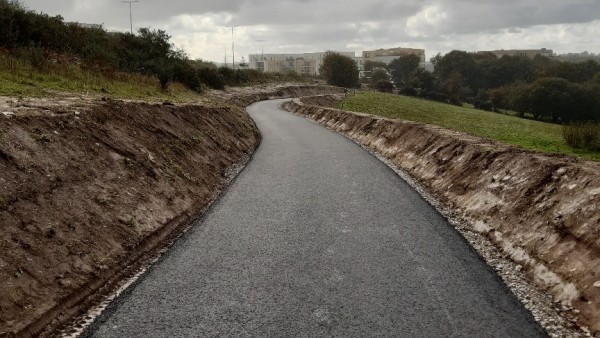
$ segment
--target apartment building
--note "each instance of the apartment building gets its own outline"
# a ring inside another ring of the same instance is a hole
[[[262,72],[295,72],[299,74],[310,75],[319,75],[319,69],[327,52],[320,52],[316,53],[286,54],[249,54],[249,68],[258,70]],[[411,55],[415,55],[419,56],[422,67],[425,67],[425,49],[403,48],[398,47],[389,49],[380,49],[369,51],[363,51],[361,56],[355,56],[355,52],[335,52],[353,59],[356,63],[362,77],[369,76],[364,71],[364,65],[366,61],[378,61],[388,64],[392,61],[402,56]]]
[[[362,51],[362,57],[363,61],[374,61],[383,62],[388,64],[395,59],[397,59],[402,56],[411,55],[415,55],[419,56],[421,64],[424,65],[426,60],[425,59],[425,49],[406,48],[398,47],[396,48],[384,49],[380,49],[368,51]]]
[[[291,72],[295,72],[299,74],[319,76],[319,69],[327,52],[319,52],[315,53],[285,54],[249,54],[249,68],[258,70],[262,72],[277,72],[282,73]],[[335,51],[335,52],[353,59],[355,58],[355,52],[343,52]]]

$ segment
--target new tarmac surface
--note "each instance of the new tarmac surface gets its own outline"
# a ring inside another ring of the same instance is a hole
[[[169,252],[103,314],[84,335],[96,337],[424,337],[544,337],[545,333],[496,275],[435,209],[382,162],[352,142],[312,122],[280,110],[278,100],[257,103],[247,108],[264,137],[252,160],[208,214],[180,239]]]

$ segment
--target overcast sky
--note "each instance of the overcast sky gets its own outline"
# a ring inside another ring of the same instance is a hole
[[[397,47],[425,48],[427,59],[439,52],[443,54],[455,49],[470,51],[500,49],[536,49],[545,47],[558,53],[583,52],[600,53],[600,0],[343,0],[141,0],[133,5],[133,30],[142,27],[166,30],[176,47],[184,49],[190,57],[223,63],[226,52],[231,63],[231,29],[226,25],[235,25],[235,48],[236,62],[250,54],[259,53],[263,47],[265,53],[295,53],[331,50],[360,52],[364,50]],[[62,15],[66,21],[103,24],[108,30],[129,31],[129,5],[117,0],[20,0],[27,8],[53,15]]]

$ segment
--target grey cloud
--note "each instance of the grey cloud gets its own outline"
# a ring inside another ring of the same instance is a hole
[[[365,48],[391,47],[401,45],[463,48],[458,43],[467,43],[475,37],[532,32],[539,34],[539,38],[529,37],[534,41],[550,42],[548,37],[534,27],[545,25],[589,23],[599,19],[600,1],[593,0],[372,0],[174,0],[141,0],[133,6],[134,26],[166,29],[170,35],[179,36],[193,47],[192,34],[203,34],[207,36],[204,40],[218,45],[211,49],[223,50],[230,42],[223,25],[234,24],[241,26],[238,36],[240,53],[255,53],[259,48],[255,40],[264,39],[265,52],[290,48],[289,52],[312,51],[328,49],[343,49],[349,45]],[[129,28],[129,13],[127,5],[118,0],[22,0],[23,4],[33,10],[46,12],[53,15],[60,14],[67,20],[91,23],[104,23],[106,27],[125,30]],[[435,8],[439,16],[435,21],[420,11]],[[595,46],[593,32],[581,37]],[[196,20],[200,23],[194,25],[184,22],[182,15],[190,16],[184,20]],[[568,42],[561,41],[561,46],[568,46]],[[410,19],[413,26],[406,27]],[[511,48],[507,44],[498,48]],[[211,55],[206,58],[221,59]],[[476,48],[469,44],[469,49]]]

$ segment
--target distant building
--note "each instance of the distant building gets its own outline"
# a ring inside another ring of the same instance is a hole
[[[258,70],[262,72],[281,72],[279,73],[293,72],[306,75],[319,75],[319,69],[327,52],[319,52],[315,53],[285,54],[249,54],[249,68]],[[381,49],[370,51],[363,51],[361,56],[355,56],[355,52],[344,52],[334,51],[334,52],[351,58],[356,62],[361,78],[368,77],[368,72],[364,72],[364,65],[366,61],[378,61],[387,64],[394,60],[402,56],[411,55],[419,55],[421,67],[425,67],[425,49],[403,48],[392,48],[390,49]]]
[[[283,73],[294,72],[299,74],[316,76],[319,75],[319,69],[327,52],[319,52],[315,53],[285,54],[249,54],[249,68],[264,72],[272,72]],[[333,51],[336,53],[355,59],[355,52],[345,52]]]
[[[362,52],[362,60],[359,66],[359,77],[362,79],[369,79],[371,72],[364,70],[364,62],[371,61],[382,62],[386,64],[390,64],[394,60],[399,58],[403,56],[412,55],[417,55],[420,59],[420,67],[426,68],[425,53],[425,49],[405,48],[398,47],[396,48],[384,49],[380,49]]]
[[[363,61],[374,61],[383,62],[387,64],[396,59],[402,56],[412,55],[416,55],[420,58],[420,62],[423,67],[425,63],[425,49],[406,48],[396,47],[398,48],[382,49],[367,51],[363,51],[362,54]]]
[[[558,55],[553,58],[560,61],[577,63],[579,62],[592,61],[600,62],[600,54],[598,54],[590,53],[586,51],[587,52],[577,53],[570,53]]]
[[[533,58],[538,55],[550,58],[554,56],[553,50],[544,48],[540,49],[518,49],[508,50],[500,49],[502,50],[484,51],[480,51],[477,53],[489,53],[493,54],[500,59],[502,56],[524,56],[529,58]]]

